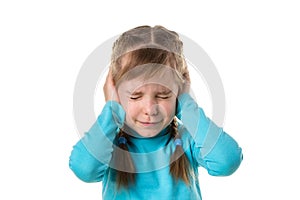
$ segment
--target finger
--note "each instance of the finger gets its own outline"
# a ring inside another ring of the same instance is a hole
[[[106,79],[105,84],[105,86],[111,88],[109,87],[114,87],[115,86],[112,75],[112,71],[113,70],[109,69]]]
[[[186,70],[183,75],[183,76],[187,82],[190,82],[190,77],[188,69],[186,69]]]
[[[109,69],[104,86],[103,88],[104,92],[105,99],[106,101],[111,100],[113,100],[119,102],[119,100],[116,88],[114,82],[112,74],[112,70],[110,69]]]
[[[110,81],[112,78],[112,71],[110,67],[108,73],[106,77],[106,81]]]

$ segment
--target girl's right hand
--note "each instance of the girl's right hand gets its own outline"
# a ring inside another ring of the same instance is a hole
[[[109,71],[107,75],[106,80],[104,84],[103,89],[106,103],[108,101],[115,101],[119,103],[120,102],[119,99],[118,95],[113,78],[112,77],[112,73],[110,68]]]

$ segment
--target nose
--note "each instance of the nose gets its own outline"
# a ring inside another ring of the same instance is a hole
[[[158,114],[159,112],[159,108],[158,104],[156,100],[151,98],[152,99],[145,99],[145,101],[143,101],[143,110],[144,114],[148,115],[149,116],[154,116]]]

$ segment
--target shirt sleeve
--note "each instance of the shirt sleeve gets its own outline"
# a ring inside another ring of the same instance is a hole
[[[105,105],[101,113],[89,131],[84,134],[83,138],[81,138],[73,148],[70,157],[69,162],[69,166],[76,176],[83,181],[88,182],[97,182],[101,181],[106,170],[108,168],[111,157],[111,154],[113,150],[113,141],[120,127],[122,127],[124,122],[125,116],[125,112],[120,104],[114,101],[108,101]]]
[[[225,132],[224,133],[223,128],[219,127],[211,120],[206,116],[202,108],[201,109],[189,94],[186,93],[179,96],[178,101],[177,112],[176,116],[180,119],[184,126],[193,138],[192,146],[194,159],[197,164],[197,166],[205,167],[209,174],[215,176],[224,176],[231,175],[239,166],[243,158],[242,151],[241,149],[235,140]]]

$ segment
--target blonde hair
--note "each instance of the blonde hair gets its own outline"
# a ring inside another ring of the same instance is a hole
[[[111,61],[111,65],[112,75],[115,82],[116,83],[121,79],[123,75],[131,69],[137,66],[150,63],[155,63],[168,65],[172,67],[182,82],[186,78],[188,78],[188,74],[187,65],[183,53],[183,44],[176,32],[168,30],[162,26],[156,26],[152,27],[148,26],[140,26],[129,30],[123,33],[115,42],[112,49]],[[152,70],[159,69],[154,67]],[[126,58],[126,63],[123,62]]]
[[[115,42],[112,49],[111,64],[112,76],[116,86],[123,78],[128,79],[132,78],[127,72],[135,67],[151,63],[151,67],[147,66],[140,70],[140,75],[146,78],[158,75],[162,65],[166,65],[172,68],[175,76],[175,80],[178,84],[180,88],[183,84],[184,80],[189,79],[189,76],[186,62],[183,55],[183,44],[176,32],[168,30],[162,26],[156,26],[152,27],[148,26],[140,26],[123,33]],[[116,142],[120,137],[124,137],[129,142],[119,144],[114,149],[111,163],[115,166],[125,166],[129,168],[124,171],[120,171],[116,169],[116,180],[118,188],[122,187],[126,187],[135,182],[135,167],[127,146],[130,141],[130,137],[122,129],[116,136]],[[170,162],[170,173],[176,181],[181,180],[188,184],[190,183],[190,178],[191,171],[190,164],[185,154],[181,145],[176,145],[175,152],[171,155]],[[169,132],[174,140],[180,138],[180,134],[177,128],[176,118],[174,118],[169,127]]]

